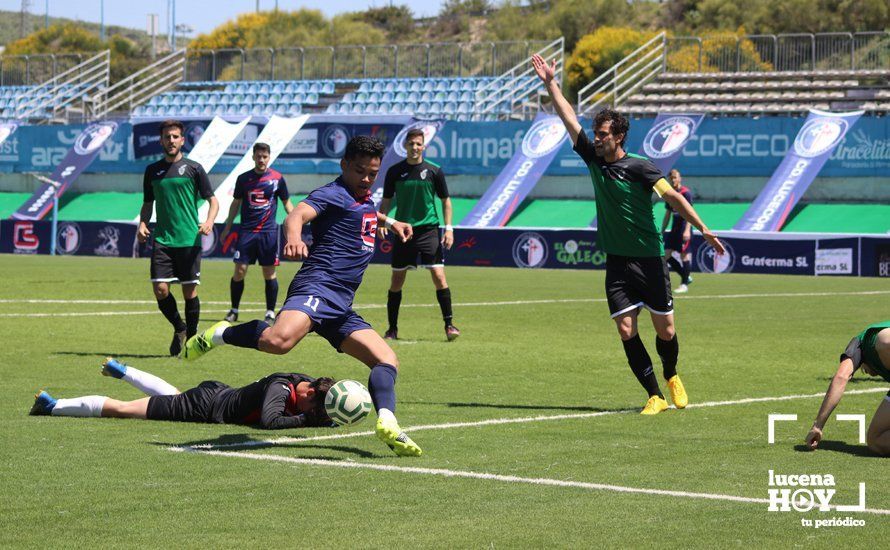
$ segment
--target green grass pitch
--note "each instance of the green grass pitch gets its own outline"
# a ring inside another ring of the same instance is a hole
[[[675,297],[681,355],[679,368],[693,404],[713,404],[644,418],[636,413],[646,400],[626,361],[604,299],[603,272],[448,268],[461,339],[447,344],[429,275],[411,272],[405,289],[397,350],[402,367],[397,386],[399,420],[425,452],[419,459],[397,458],[368,431],[372,421],[348,429],[265,431],[245,427],[99,419],[29,417],[33,393],[43,387],[59,398],[96,394],[129,400],[141,396],[130,385],[99,375],[99,363],[107,354],[158,375],[183,390],[209,378],[240,386],[275,371],[287,370],[367,381],[367,369],[312,334],[285,357],[226,347],[190,364],[164,356],[172,332],[155,306],[148,282],[148,260],[0,256],[0,421],[2,476],[0,522],[3,547],[128,547],[493,548],[754,547],[877,547],[889,531],[890,514],[767,511],[768,470],[786,474],[831,474],[837,479],[835,504],[856,504],[859,482],[866,482],[866,508],[890,511],[890,461],[873,456],[859,443],[856,423],[829,421],[824,451],[804,452],[801,446],[844,345],[867,324],[890,317],[888,280],[697,274],[689,295]],[[227,309],[231,262],[205,261],[202,276],[202,328],[221,318]],[[385,330],[389,268],[372,265],[356,298],[357,310],[379,331]],[[856,375],[837,412],[872,416],[888,384]],[[242,320],[262,316],[262,277],[255,266],[247,278]],[[802,521],[850,516],[866,523],[861,527],[804,527]],[[797,414],[798,421],[777,424],[775,445],[766,443],[768,414]],[[641,335],[655,361],[654,331],[645,312],[641,317]],[[297,266],[288,263],[280,268],[282,298]],[[169,450],[199,444],[226,454]],[[805,397],[737,403],[748,398]],[[473,424],[503,418],[514,422]]]

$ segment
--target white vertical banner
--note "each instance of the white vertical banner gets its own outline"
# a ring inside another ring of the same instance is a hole
[[[277,157],[292,140],[311,115],[302,115],[297,117],[291,118],[272,116],[254,143],[260,142],[268,144],[271,148],[269,166],[273,164]],[[252,145],[245,153],[236,166],[219,186],[215,189],[214,193],[219,203],[219,211],[216,219],[216,223],[222,223],[226,220],[233,197],[234,187],[238,176],[254,167]],[[204,219],[209,205],[205,203],[199,211],[199,219]]]
[[[237,123],[229,123],[216,115],[207,127],[196,144],[187,156],[191,160],[199,163],[209,175],[212,169],[234,140],[238,137],[250,120],[249,116]],[[153,209],[151,221],[156,222],[156,213]],[[206,216],[206,206],[202,213]],[[134,219],[139,222],[139,215]]]
[[[208,174],[234,140],[242,131],[252,117],[245,117],[240,123],[229,123],[216,115],[207,127],[198,142],[186,157],[200,164]]]

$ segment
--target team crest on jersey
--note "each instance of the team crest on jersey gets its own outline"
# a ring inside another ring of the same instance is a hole
[[[361,230],[361,236],[363,248],[366,252],[374,253],[375,235],[377,228],[377,213],[376,212],[364,213],[362,217]]]
[[[651,159],[661,159],[673,155],[687,143],[693,134],[696,124],[692,118],[685,116],[669,117],[651,128],[644,139],[643,146],[645,155]]]
[[[179,175],[182,176],[185,174],[186,169],[186,165],[183,165],[179,167],[178,172]]]
[[[818,156],[832,149],[843,137],[849,125],[846,119],[829,117],[817,117],[805,123],[794,142],[794,149],[797,154],[803,157],[810,158]]]
[[[425,180],[428,174],[428,169],[423,169],[420,174],[420,178],[423,180]]]

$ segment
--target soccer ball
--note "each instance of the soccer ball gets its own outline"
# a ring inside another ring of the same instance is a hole
[[[370,413],[372,406],[372,399],[365,386],[355,380],[341,380],[333,385],[328,391],[325,400],[325,411],[332,420],[340,425],[348,425],[355,424],[363,420]]]

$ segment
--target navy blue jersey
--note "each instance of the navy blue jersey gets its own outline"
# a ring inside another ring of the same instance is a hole
[[[666,210],[672,212],[672,221],[671,230],[684,231],[687,223],[688,223],[678,212],[674,212],[670,204],[665,201],[665,206]],[[682,185],[678,191],[691,205],[693,202],[693,195],[690,189]]]
[[[356,199],[339,177],[338,179],[315,190],[302,201],[314,209],[318,215],[311,223],[312,241],[308,256],[295,278],[294,283],[306,287],[319,285],[341,289],[348,297],[350,302],[361,282],[364,273],[373,256],[377,223],[377,212],[370,193],[361,199]]]
[[[242,200],[240,226],[242,231],[263,232],[276,232],[278,225],[276,220],[277,206],[277,199],[287,200],[289,196],[285,180],[280,172],[268,168],[263,174],[258,174],[254,169],[239,175],[236,181],[233,198]]]

